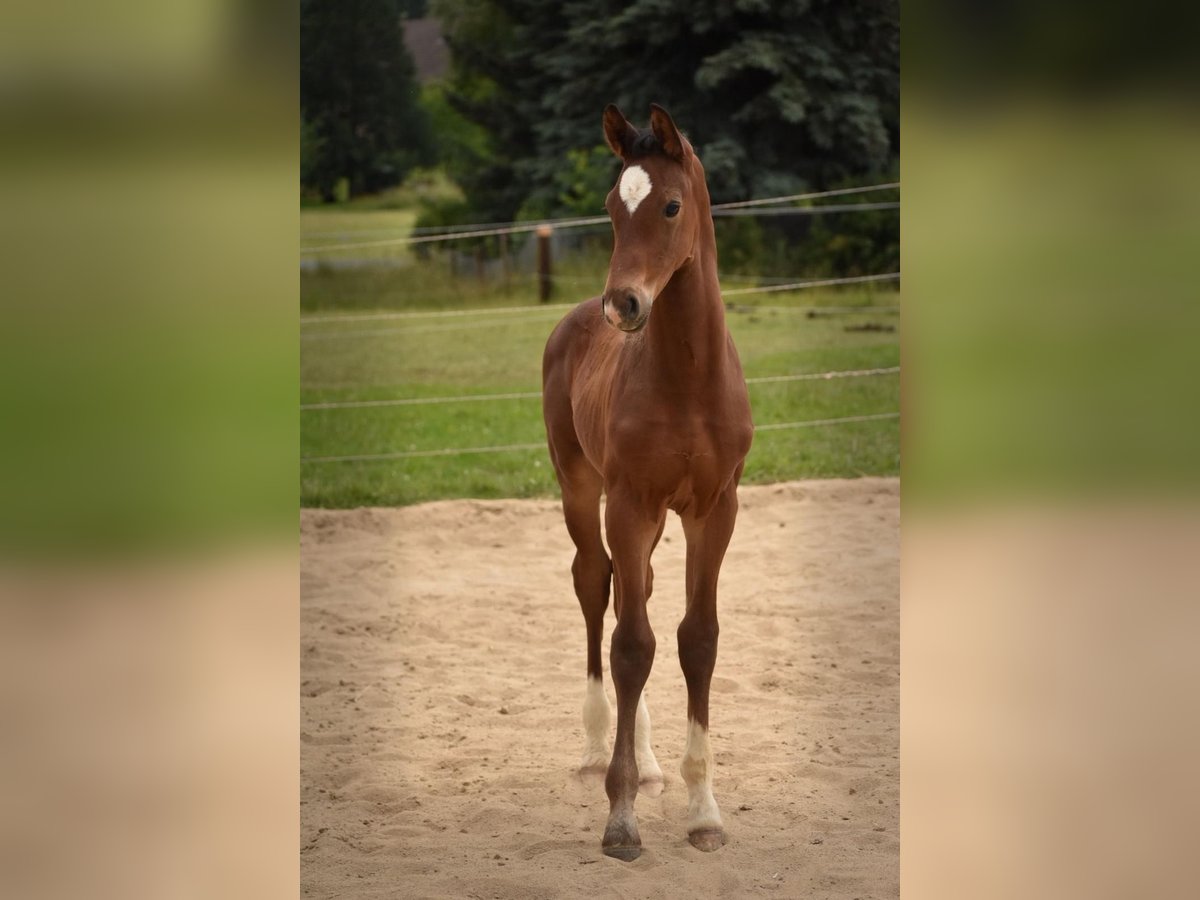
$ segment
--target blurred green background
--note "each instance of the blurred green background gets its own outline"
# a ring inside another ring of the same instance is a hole
[[[5,12],[0,30],[0,195],[0,257],[3,261],[0,347],[0,556],[12,559],[70,554],[183,553],[285,538],[295,530],[297,467],[295,460],[297,351],[294,179],[298,160],[294,44],[267,11],[230,4],[99,4],[74,11],[19,3]]]

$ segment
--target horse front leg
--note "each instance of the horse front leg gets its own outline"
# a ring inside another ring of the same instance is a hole
[[[618,621],[612,635],[610,665],[617,698],[617,727],[613,754],[606,777],[606,789],[610,802],[610,812],[602,842],[604,854],[631,862],[641,854],[641,844],[634,807],[639,781],[639,773],[636,743],[638,710],[643,689],[652,666],[656,643],[647,615],[647,574],[649,558],[665,509],[648,513],[618,496],[610,495],[606,513],[606,531],[611,552],[618,603]],[[644,731],[648,742],[648,726]]]
[[[687,541],[687,611],[677,630],[679,656],[688,689],[688,727],[686,747],[680,770],[688,789],[688,815],[687,826],[689,842],[700,850],[713,852],[725,843],[723,823],[713,792],[713,755],[709,738],[709,691],[716,660],[719,630],[716,602],[717,582],[722,561],[732,533],[737,509],[736,487],[731,487],[704,521],[684,520],[684,528]]]
[[[639,792],[651,797],[657,797],[662,793],[664,786],[663,774],[653,750],[652,741],[652,728],[645,689],[639,697],[636,717],[635,738],[635,756],[639,774]],[[652,597],[654,577],[653,568],[648,560],[646,568],[645,594],[647,602]],[[651,543],[649,554],[652,555],[660,540],[665,526],[666,517],[664,512],[659,521],[656,533]]]

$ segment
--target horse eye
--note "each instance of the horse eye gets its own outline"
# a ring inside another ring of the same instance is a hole
[[[664,212],[668,218],[675,217],[678,213],[681,207],[680,202],[672,200],[666,205]]]

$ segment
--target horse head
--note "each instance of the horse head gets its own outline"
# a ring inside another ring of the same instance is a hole
[[[636,332],[646,325],[653,303],[677,271],[695,257],[702,222],[711,216],[703,169],[688,140],[678,129],[669,114],[662,107],[651,103],[650,131],[641,131],[631,124],[615,105],[609,104],[604,110],[603,125],[606,142],[623,163],[620,175],[605,204],[614,226],[614,247],[603,297],[603,315],[610,324],[624,332]]]

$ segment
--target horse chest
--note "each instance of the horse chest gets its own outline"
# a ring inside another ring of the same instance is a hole
[[[709,412],[660,410],[642,416],[630,415],[612,424],[609,434],[605,470],[606,481],[626,483],[642,494],[655,497],[677,512],[706,507],[726,486],[743,460],[749,447],[750,428],[748,421],[742,424],[742,417],[719,415]]]

